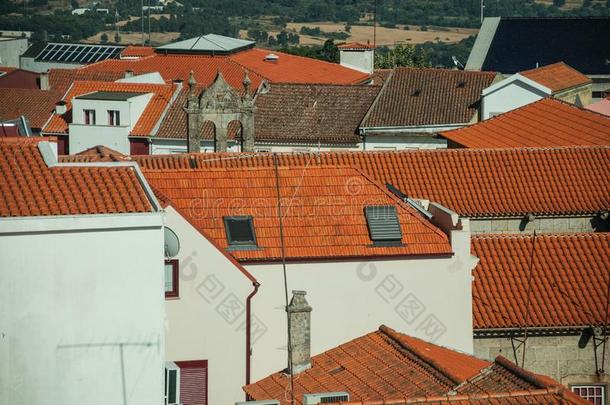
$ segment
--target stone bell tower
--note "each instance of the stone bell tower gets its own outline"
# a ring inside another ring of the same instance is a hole
[[[187,151],[190,153],[200,153],[201,138],[200,140],[201,132],[201,128],[200,119],[201,111],[198,98],[195,91],[196,83],[193,71],[191,71],[189,75],[188,85],[189,87],[189,92],[187,100],[187,104],[184,110],[187,115]]]

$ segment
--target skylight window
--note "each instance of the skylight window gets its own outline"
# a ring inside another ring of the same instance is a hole
[[[256,248],[256,240],[253,223],[253,220],[251,216],[235,216],[231,217],[224,217],[225,228],[228,242],[229,244],[229,248],[233,250]]]
[[[367,221],[369,232],[369,234],[374,246],[401,246],[402,233],[395,206],[391,205],[383,205],[381,206],[369,206],[365,207],[365,214]]]

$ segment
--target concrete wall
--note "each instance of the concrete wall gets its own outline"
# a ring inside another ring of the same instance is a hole
[[[15,405],[63,404],[67,405],[152,404],[160,403],[163,393],[164,310],[163,237],[161,214],[124,214],[0,219],[0,374],[0,403]]]
[[[384,150],[426,149],[430,149],[447,148],[447,140],[443,138],[437,137],[432,135],[428,136],[416,135],[401,134],[399,135],[386,136],[378,135],[367,135],[366,142],[362,147],[367,151]]]
[[[455,254],[452,258],[385,260],[364,260],[302,263],[287,263],[287,274],[289,294],[293,290],[306,290],[307,300],[313,309],[311,316],[311,354],[315,355],[357,337],[375,330],[383,323],[399,331],[466,352],[472,352],[472,335],[471,272],[477,261],[470,254],[470,233],[465,231],[454,231],[451,236]],[[245,266],[262,284],[254,300],[254,311],[259,320],[257,339],[253,347],[253,382],[287,366],[286,312],[285,308],[282,265],[277,263],[269,264],[252,264]]]
[[[69,151],[73,154],[97,145],[104,145],[119,152],[126,154],[130,154],[129,136],[152,97],[152,94],[144,94],[125,101],[91,100],[85,99],[73,99],[72,122],[69,126]],[[96,125],[84,125],[84,109],[92,109],[96,111]],[[108,110],[116,110],[120,112],[120,126],[109,126]]]
[[[374,50],[340,50],[340,64],[348,68],[360,71],[366,73],[372,73],[374,70]]]
[[[539,233],[578,232],[583,232],[604,231],[608,229],[608,221],[601,221],[598,216],[584,216],[582,217],[565,217],[537,218],[530,222],[526,221],[522,218],[470,219],[470,228],[473,233],[533,233],[535,231]]]
[[[601,377],[597,377],[595,371],[595,359],[592,339],[583,350],[578,347],[579,336],[553,336],[551,337],[529,337],[526,344],[526,352],[525,369],[537,373],[549,376],[567,386],[572,385],[585,384],[610,383],[610,378],[607,374]],[[474,352],[476,356],[486,359],[491,360],[497,356],[501,355],[514,362],[514,357],[510,339],[505,338],[474,339]],[[606,373],[610,370],[610,350],[607,350],[605,363]],[[601,361],[601,346],[599,356]],[[522,354],[519,350],[519,360]]]
[[[208,404],[231,404],[246,399],[242,387],[246,381],[246,353],[245,310],[246,298],[253,290],[252,282],[225,256],[170,206],[166,210],[166,223],[179,237],[181,248],[178,256],[180,272],[179,277],[179,298],[166,299],[166,361],[197,360],[208,360]]]
[[[20,66],[20,57],[28,48],[28,38],[23,38],[7,39],[0,37],[0,66],[5,66],[19,68]]]
[[[84,65],[79,64],[69,63],[48,62],[44,62],[36,61],[34,57],[21,57],[19,61],[19,68],[39,73],[46,72],[50,69],[60,68],[67,69],[76,69]]]
[[[554,94],[554,97],[567,102],[575,104],[579,99],[582,106],[586,106],[592,103],[592,83],[587,85],[581,86]]]
[[[512,110],[539,100],[549,95],[538,89],[523,82],[517,80],[481,97],[481,115],[483,121],[495,115]]]

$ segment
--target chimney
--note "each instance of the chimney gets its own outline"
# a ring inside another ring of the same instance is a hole
[[[305,298],[306,292],[298,290],[293,290],[293,296],[287,310],[290,323],[290,338],[291,349],[288,354],[292,358],[288,365],[288,370],[290,374],[295,375],[308,369],[311,368],[311,313],[312,309],[309,305]]]
[[[46,72],[41,72],[39,77],[39,81],[40,89],[43,90],[48,90],[50,89],[49,82],[48,71]]]
[[[340,60],[340,65],[365,73],[370,74],[374,72],[374,56],[375,48],[369,44],[364,45],[356,43],[354,44],[348,44],[339,46]]]
[[[131,70],[129,69],[124,72],[124,78],[130,78],[134,76],[134,72]]]
[[[193,71],[191,71],[189,75],[188,85],[189,87],[189,91],[186,108],[184,110],[187,115],[187,151],[190,153],[200,153],[200,132],[201,130],[199,121],[201,110],[199,107],[199,101],[195,89],[196,83]]]
[[[58,101],[55,106],[55,113],[58,115],[62,115],[66,113],[67,111],[67,109],[66,102],[62,100],[60,101]]]
[[[244,95],[242,99],[242,121],[241,119],[242,127],[242,152],[253,152],[255,144],[254,133],[255,130],[254,125],[254,115],[255,111],[253,95],[250,92],[251,81],[246,70],[242,83],[244,87]]]

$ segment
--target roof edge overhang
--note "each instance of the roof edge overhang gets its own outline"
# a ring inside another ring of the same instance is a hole
[[[385,132],[389,133],[393,132],[400,133],[407,133],[428,132],[432,134],[439,132],[447,131],[464,127],[470,125],[470,123],[444,123],[440,124],[407,125],[401,126],[377,126],[367,127],[363,126],[359,128],[361,134],[368,134],[378,132]]]
[[[451,258],[455,255],[452,251],[447,253],[414,254],[388,255],[377,255],[361,256],[357,255],[337,257],[338,256],[319,256],[291,258],[286,258],[285,261],[293,264],[306,263],[325,263],[340,262],[363,261],[379,261],[402,260],[435,259],[446,259]],[[276,258],[272,258],[250,259],[246,258],[242,259],[236,259],[242,264],[247,265],[282,264],[282,258],[278,257]]]
[[[527,335],[531,337],[556,336],[579,336],[583,330],[592,326],[590,325],[576,325],[572,326],[553,326],[533,327],[523,328],[519,327],[499,328],[473,328],[474,339],[497,338],[524,337],[525,329],[527,330]]]
[[[254,48],[256,44],[252,43],[231,49],[223,50],[206,50],[184,49],[167,49],[169,48],[159,49],[160,48],[155,49],[155,54],[160,55],[197,55],[220,56],[226,56],[231,55],[236,53]]]
[[[481,91],[481,96],[484,97],[515,82],[520,82],[526,85],[536,89],[550,96],[554,93],[551,89],[519,73],[515,73],[507,78],[491,85]]]

